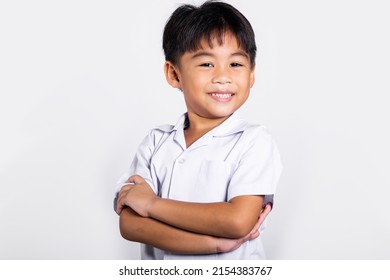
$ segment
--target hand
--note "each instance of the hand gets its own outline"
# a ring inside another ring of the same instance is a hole
[[[237,249],[238,248],[244,243],[248,241],[252,240],[260,236],[259,228],[272,209],[272,204],[268,203],[262,210],[260,214],[259,218],[257,222],[253,228],[250,233],[248,233],[245,237],[238,239],[233,239],[216,237],[216,241],[217,245],[216,245],[218,254],[219,253],[225,253],[230,252]]]
[[[263,207],[260,213],[259,219],[260,225],[262,224],[270,212],[271,212],[272,208],[272,203],[267,203],[264,208]]]
[[[154,201],[158,198],[153,191],[146,181],[140,176],[134,175],[127,180],[127,184],[123,186],[118,195],[117,207],[116,211],[119,216],[125,206],[127,206],[131,208],[141,216],[145,217],[149,217],[149,210]]]

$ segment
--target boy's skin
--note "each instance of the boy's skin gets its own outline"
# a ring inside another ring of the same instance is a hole
[[[148,244],[164,250],[186,254],[206,254],[232,251],[237,248],[243,243],[259,236],[258,229],[270,211],[270,204],[262,209],[264,196],[254,195],[237,196],[227,202],[209,203],[195,203],[159,198],[141,176],[136,175],[131,177],[126,181],[133,184],[124,185],[118,196],[117,212],[120,216],[120,228],[123,237],[130,240]],[[215,38],[211,42],[211,47],[207,40],[202,40],[200,49],[193,52],[185,52],[181,57],[177,66],[167,60],[164,66],[164,71],[168,82],[172,87],[180,89],[184,95],[190,125],[184,132],[187,148],[205,134],[222,123],[247,100],[250,90],[254,83],[254,73],[255,65],[251,64],[249,55],[238,46],[236,38],[228,32],[224,36],[221,46]]]

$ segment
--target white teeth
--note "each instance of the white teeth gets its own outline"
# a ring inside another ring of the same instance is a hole
[[[220,98],[228,98],[232,96],[232,94],[230,93],[226,93],[222,94],[218,93],[211,93],[211,97],[212,96]]]

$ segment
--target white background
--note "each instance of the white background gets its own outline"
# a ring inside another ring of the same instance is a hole
[[[121,239],[118,229],[118,218],[112,209],[113,189],[115,183],[128,166],[138,145],[149,129],[158,124],[174,123],[185,109],[180,92],[169,87],[165,81],[162,70],[164,59],[160,43],[163,27],[171,12],[183,1],[0,1],[0,259],[135,259],[139,258],[138,245]],[[390,259],[389,180],[390,136],[388,124],[390,62],[389,11],[385,1],[302,1],[237,1],[228,1],[235,6],[252,22],[258,43],[257,81],[250,98],[239,114],[252,122],[265,124],[272,132],[280,148],[285,168],[264,238],[269,259]]]

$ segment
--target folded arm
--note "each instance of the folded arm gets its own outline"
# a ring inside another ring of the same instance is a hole
[[[243,238],[237,239],[231,239],[221,238],[199,234],[179,229],[150,218],[146,218],[139,215],[129,207],[125,207],[121,212],[120,217],[120,229],[122,237],[128,240],[151,245],[154,247],[167,251],[180,254],[211,254],[228,252],[236,249],[243,243],[258,237],[259,235],[258,229],[262,221],[263,220],[259,219],[252,231]]]
[[[206,203],[197,203],[177,201],[168,199],[163,199],[155,195],[149,186],[142,177],[136,175],[129,178],[129,181],[135,183],[135,185],[128,185],[122,188],[119,194],[117,210],[118,214],[122,211],[122,207],[129,206],[140,215],[144,217],[149,217],[183,230],[202,234],[228,238],[243,238],[252,230],[259,218],[263,202],[263,196],[258,196],[252,195],[235,197],[228,202]]]

